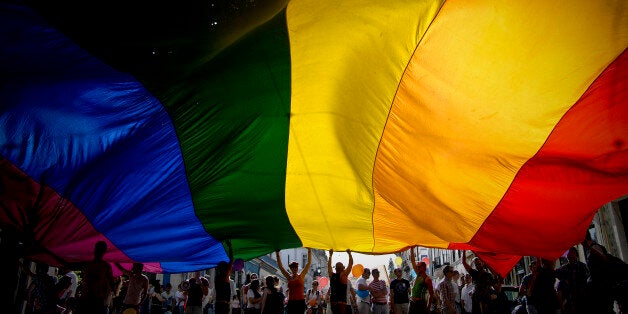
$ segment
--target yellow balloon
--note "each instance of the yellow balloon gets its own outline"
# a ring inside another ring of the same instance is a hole
[[[401,266],[402,262],[402,258],[398,256],[398,257],[395,258],[395,263],[397,266]]]

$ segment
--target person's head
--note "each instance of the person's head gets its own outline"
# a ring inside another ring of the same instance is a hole
[[[374,280],[378,280],[380,275],[380,273],[378,269],[376,268],[372,270],[371,273],[374,279]]]
[[[460,277],[460,273],[456,270],[454,270],[453,273],[453,277],[452,277],[454,281],[458,281]]]
[[[154,290],[157,293],[161,293],[162,289],[162,287],[160,281],[161,280],[156,280],[153,282]]]
[[[319,283],[317,280],[314,280],[312,283],[312,291],[316,291],[318,289]]]
[[[47,275],[47,274],[49,271],[49,267],[47,264],[41,263],[36,263],[36,274],[41,275]]]
[[[443,273],[445,276],[445,278],[449,280],[450,279],[453,277],[453,269],[450,265],[446,265],[443,269]]]
[[[205,275],[200,277],[199,278],[200,283],[202,286],[209,287],[210,283],[210,279],[209,275]]]
[[[265,286],[268,288],[272,289],[276,287],[275,283],[275,279],[274,277],[269,275],[265,279]]]
[[[571,247],[568,251],[567,254],[567,258],[568,262],[572,264],[578,261],[578,253],[576,248],[575,247]]]
[[[363,278],[365,279],[369,279],[371,275],[371,272],[369,268],[364,268],[362,275]]]
[[[553,260],[546,259],[542,258],[540,261],[540,267],[544,269],[554,269],[555,265],[555,261]]]
[[[426,268],[427,266],[425,262],[422,261],[417,263],[418,273],[419,274],[424,274],[426,272]]]
[[[105,241],[99,241],[95,244],[94,251],[94,256],[96,260],[102,260],[103,257],[107,250],[107,245]]]
[[[342,262],[337,262],[335,265],[335,269],[336,273],[339,273],[344,271],[345,269],[345,267]]]
[[[250,275],[250,279],[251,281],[256,280],[258,280],[259,279],[257,274],[255,273],[251,273]]]
[[[258,290],[260,286],[260,282],[259,279],[254,279],[253,281],[252,279],[249,289]]]
[[[289,268],[293,274],[296,274],[298,272],[299,264],[295,261],[289,263]]]
[[[483,270],[485,267],[484,262],[478,257],[474,257],[473,259],[473,263],[476,269],[479,270]]]
[[[537,260],[533,259],[531,260],[530,261],[529,268],[530,272],[534,272],[538,269],[538,265]]]
[[[471,284],[472,282],[472,276],[470,274],[466,274],[465,273],[464,278],[466,284]]]
[[[145,266],[141,263],[133,263],[132,269],[132,273],[136,274],[140,274],[143,270],[143,266]]]
[[[401,279],[403,274],[401,268],[396,268],[395,270],[394,268],[394,273],[396,277],[396,278]]]
[[[166,292],[170,292],[172,288],[172,287],[171,283],[167,283],[165,286],[165,290]]]

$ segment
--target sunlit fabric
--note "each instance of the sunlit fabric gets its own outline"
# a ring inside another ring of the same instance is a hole
[[[211,32],[205,12],[181,5],[136,15],[103,3],[78,18],[47,2],[33,1],[32,7],[11,2],[0,4],[0,207],[0,225],[16,229],[30,243],[28,257],[55,265],[91,259],[95,241],[109,242],[108,261],[143,262],[153,272],[181,272],[210,268],[227,258],[223,241],[232,240],[235,258],[250,259],[282,248],[307,247],[375,253],[398,252],[412,246],[473,250],[501,275],[507,273],[523,254],[554,258],[581,241],[596,211],[604,204],[628,193],[628,8],[623,1],[328,1],[294,0],[275,9],[259,8],[255,19],[234,26],[230,36]],[[106,19],[89,15],[106,11]],[[158,30],[146,30],[160,22]]]

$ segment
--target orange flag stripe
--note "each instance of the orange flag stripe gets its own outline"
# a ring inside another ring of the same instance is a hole
[[[446,248],[452,243],[468,243],[474,237],[510,188],[518,172],[529,159],[534,157],[563,116],[602,72],[627,47],[625,12],[617,9],[619,1],[609,1],[606,6],[591,2],[582,2],[575,8],[570,1],[498,2],[491,5],[475,5],[482,1],[450,1],[445,3],[415,52],[405,72],[394,100],[378,151],[373,175],[375,194],[374,227],[375,251],[389,251],[403,248],[407,243]],[[516,204],[517,213],[533,210],[526,202]],[[500,239],[511,234],[498,233]]]

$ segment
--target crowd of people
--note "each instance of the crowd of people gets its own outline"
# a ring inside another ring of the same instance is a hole
[[[321,289],[315,279],[307,290],[304,284],[311,264],[311,252],[309,248],[307,263],[301,268],[297,262],[290,262],[286,271],[278,250],[276,256],[279,270],[286,280],[285,286],[277,276],[258,277],[256,273],[248,274],[245,283],[237,289],[231,276],[233,265],[233,252],[228,241],[230,261],[218,263],[213,283],[199,272],[173,289],[170,283],[163,285],[158,281],[149,282],[141,263],[134,263],[132,269],[128,270],[118,263],[113,264],[122,274],[114,279],[112,265],[103,259],[107,248],[105,242],[96,242],[93,260],[81,265],[81,283],[73,270],[61,268],[59,278],[50,277],[47,265],[38,265],[34,274],[27,270],[32,279],[28,289],[27,313],[152,314],[348,314],[400,314],[417,313],[462,314],[496,314],[507,313],[543,314],[614,313],[614,305],[618,304],[620,311],[626,308],[626,264],[613,259],[602,246],[587,237],[582,244],[586,261],[580,261],[575,246],[566,253],[566,263],[557,267],[556,261],[539,258],[531,261],[529,273],[521,279],[515,304],[502,289],[505,280],[492,271],[480,258],[474,257],[469,264],[465,250],[462,255],[462,267],[460,272],[449,265],[443,266],[441,278],[431,277],[426,272],[426,262],[417,261],[413,249],[410,250],[410,260],[415,276],[410,280],[404,278],[401,268],[394,269],[390,282],[381,278],[379,269],[364,268],[359,278],[353,283],[349,278],[354,262],[350,249],[348,264],[332,263],[334,251],[330,249],[328,261],[329,288]]]

